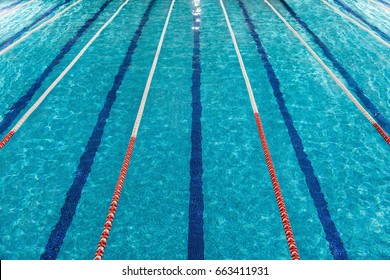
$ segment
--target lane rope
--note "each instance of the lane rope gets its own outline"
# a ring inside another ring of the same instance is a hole
[[[390,138],[383,129],[372,117],[363,107],[359,102],[353,95],[346,87],[336,76],[330,69],[321,59],[311,48],[298,33],[287,21],[274,7],[273,5],[266,0],[263,0],[282,21],[288,28],[299,40],[326,71],[333,79],[344,92],[346,93],[349,98],[359,110],[368,120],[385,140],[390,146]]]
[[[325,197],[311,161],[308,154],[305,152],[305,148],[302,140],[295,126],[293,118],[288,109],[281,87],[279,79],[269,59],[269,56],[261,41],[261,39],[243,1],[241,0],[237,0],[245,18],[249,30],[253,40],[257,46],[257,50],[267,74],[269,82],[272,88],[273,93],[284,121],[293,148],[300,168],[305,177],[307,186],[311,197],[316,208],[318,216],[324,231],[326,240],[328,241],[330,250],[335,259],[348,259],[348,255],[345,249],[339,232],[328,209],[328,203]]]
[[[113,81],[111,89],[107,93],[104,104],[99,113],[97,121],[82,154],[79,159],[79,164],[74,174],[74,179],[69,189],[66,193],[66,197],[64,203],[61,208],[61,215],[50,235],[43,253],[40,258],[46,260],[56,259],[61,250],[62,246],[77,210],[78,205],[83,193],[83,190],[88,179],[94,163],[95,157],[101,145],[107,121],[110,117],[110,114],[119,94],[119,90],[126,75],[127,71],[131,65],[133,56],[136,50],[145,25],[148,22],[150,13],[157,0],[151,0],[140,21],[138,26],[129,42],[127,51],[120,65]],[[99,14],[104,11],[112,0],[107,0],[100,8],[98,12],[93,17],[86,21],[87,26],[98,18]]]
[[[377,35],[372,31],[355,20],[341,11],[337,8],[329,3],[329,2],[322,0],[320,1],[323,3],[327,6],[335,11],[336,13],[345,18],[360,28],[368,33],[378,41],[387,47],[390,48],[390,44]]]
[[[390,42],[390,36],[388,35],[377,27],[372,24],[364,18],[364,17],[347,5],[340,0],[333,0],[333,2],[334,2],[354,17],[358,19],[362,22],[367,26],[371,28],[371,30],[372,30],[383,38]]]
[[[98,38],[101,33],[114,19],[118,15],[122,9],[130,0],[126,0],[117,10],[111,17],[98,31],[89,41],[71,62],[62,72],[56,79],[49,87],[39,98],[33,105],[22,117],[10,131],[5,136],[0,143],[0,149],[2,149],[13,136],[17,131],[25,122],[30,116],[40,105],[56,86],[70,70],[74,65],[82,56],[94,41]]]
[[[10,106],[8,112],[3,113],[3,118],[0,122],[0,135],[2,135],[13,123],[17,118],[22,111],[28,104],[34,96],[39,89],[41,88],[45,81],[57,66],[61,63],[63,58],[71,51],[73,47],[84,34],[99,17],[113,0],[107,0],[94,15],[84,22],[84,23],[77,31],[77,32],[70,36],[68,40],[51,62],[35,80],[26,93]]]
[[[233,43],[239,62],[240,66],[246,85],[252,107],[254,113],[255,119],[263,150],[266,162],[270,176],[274,191],[280,215],[291,257],[294,260],[299,260],[300,258],[291,226],[281,190],[268,146],[260,117],[250,82],[246,71],[245,66],[240,53],[237,42],[232,28],[224,5],[223,0],[220,0],[220,2],[225,18]]]
[[[18,5],[24,1],[22,0],[18,0],[18,1],[11,3],[7,5],[1,6],[0,8],[0,12],[11,9],[12,8]]]
[[[24,3],[12,8],[12,9],[7,10],[2,12],[0,12],[0,17],[7,14],[17,10],[23,7],[24,6],[29,4],[37,0],[31,0],[29,1]]]
[[[60,12],[50,19],[39,25],[39,26],[28,32],[23,36],[19,39],[14,42],[2,50],[0,52],[0,56],[4,54],[19,44],[25,40],[31,35],[57,19],[63,14],[65,13],[73,7],[77,5],[84,0],[78,0],[78,1],[74,3]]]
[[[94,260],[102,260],[107,242],[115,215],[120,196],[122,190],[129,166],[139,128],[140,122],[141,122],[145,106],[150,89],[151,84],[162,47],[168,25],[175,1],[176,0],[172,0],[166,19],[160,38],[153,62],[147,81],[137,115],[136,119],[134,123],[132,133],[128,145],[123,163],[120,171],[119,176],[110,205],[108,213],[98,245],[95,254]]]
[[[338,71],[341,76],[356,95],[360,99],[361,103],[376,121],[385,131],[386,133],[390,133],[390,123],[376,107],[366,95],[363,90],[356,81],[342,64],[338,61],[329,48],[301,18],[297,14],[286,2],[285,0],[279,0],[284,7],[300,26],[310,34],[314,43],[320,47],[324,54],[326,58],[330,61],[334,68]]]
[[[375,4],[389,11],[390,11],[390,8],[382,3],[374,0],[368,0]]]
[[[63,2],[59,3],[53,7],[52,7],[45,11],[45,12],[32,22],[20,30],[10,37],[6,39],[2,42],[0,44],[0,50],[4,49],[5,48],[13,42],[22,36],[29,30],[48,17],[63,6],[67,4],[73,0],[64,0]]]

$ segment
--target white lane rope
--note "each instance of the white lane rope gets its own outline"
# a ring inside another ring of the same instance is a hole
[[[371,2],[389,11],[390,11],[390,8],[387,6],[377,1],[373,0],[368,0]]]
[[[287,21],[274,7],[273,5],[266,0],[263,0],[282,21],[288,28],[299,40],[326,71],[340,87],[359,110],[368,120],[378,131],[385,140],[390,144],[388,136],[379,125],[373,118],[364,108],[359,102],[347,88],[336,76],[331,70],[321,59],[311,48],[303,39],[298,33]]]
[[[71,62],[62,72],[56,79],[49,87],[39,98],[34,104],[23,116],[9,132],[6,136],[1,142],[0,149],[4,146],[13,135],[24,123],[30,116],[38,107],[55,87],[63,78],[70,70],[86,51],[94,41],[98,38],[101,33],[114,19],[118,15],[122,9],[130,0],[126,0],[116,11],[111,17],[98,31],[83,48]],[[7,136],[11,134],[11,137]]]
[[[254,113],[258,113],[258,109],[256,103],[251,85],[247,74],[245,66],[240,53],[238,45],[235,38],[234,32],[232,28],[225,8],[224,4],[222,0],[220,0],[220,2],[226,21],[230,34],[231,35],[233,44],[238,58],[240,66],[245,82],[250,99],[251,105]]]
[[[345,18],[360,28],[368,33],[378,41],[387,47],[390,48],[390,44],[377,35],[372,31],[355,20],[349,16],[342,12],[338,9],[326,1],[322,0],[321,0],[324,4],[335,11],[336,13]]]
[[[133,126],[133,130],[129,141],[125,156],[116,185],[109,209],[100,239],[95,254],[94,260],[102,260],[107,243],[107,242],[114,219],[117,207],[128,169],[129,167],[138,131],[139,127],[143,114],[149,91],[161,50],[172,11],[174,6],[175,0],[172,0],[161,35],[155,55],[144,90],[141,102],[139,107],[137,116]]]
[[[14,42],[4,49],[0,51],[0,56],[4,54],[19,44],[25,40],[31,35],[50,23],[54,21],[60,17],[61,15],[65,13],[73,7],[77,5],[84,0],[78,0],[78,1],[74,3],[65,9],[60,12],[50,19],[39,25],[39,26],[28,32],[23,36],[19,39]]]
[[[143,95],[137,116],[134,125],[133,130],[131,135],[132,137],[136,137],[138,132],[139,127],[142,117],[144,110],[144,109],[149,92],[151,84],[155,70],[159,57],[164,39],[165,35],[169,22],[172,11],[175,1],[176,0],[173,0],[170,7],[165,23],[160,39],[155,56],[153,62],[147,81],[143,94]]]
[[[32,3],[33,2],[37,0],[30,0],[30,1],[23,3],[9,10],[2,12],[0,12],[0,17],[7,14],[17,10],[28,4]]]
[[[282,221],[282,223],[290,253],[293,260],[299,260],[300,258],[290,222],[285,204],[279,182],[278,181],[276,172],[269,149],[266,139],[263,127],[257,107],[250,82],[248,77],[244,63],[242,59],[240,51],[227,13],[224,5],[223,0],[220,0],[220,4],[222,8],[225,18],[231,37],[239,62],[242,74],[244,78],[252,107],[254,114],[263,151],[273,187],[279,211]]]

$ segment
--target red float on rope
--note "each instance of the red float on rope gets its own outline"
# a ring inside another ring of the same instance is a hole
[[[378,123],[373,123],[373,125],[376,129],[389,145],[390,145],[390,138],[386,133],[379,125]]]
[[[9,131],[7,135],[4,137],[0,143],[0,148],[1,150],[10,139],[14,134],[15,132],[11,130],[12,131]]]
[[[293,260],[299,260],[300,258],[290,223],[282,194],[275,170],[270,153],[266,140],[259,114],[256,111],[255,116],[256,122],[264,154],[271,179],[279,211],[286,237],[291,256]]]
[[[291,256],[293,260],[298,260],[300,259],[298,251],[285,205],[280,187],[267,143],[262,125],[258,111],[257,105],[255,99],[251,85],[246,71],[245,66],[240,53],[236,39],[232,28],[224,5],[223,0],[220,0],[220,2],[226,21],[232,40],[239,62],[240,66],[245,82],[250,100],[251,104],[254,114],[263,150],[269,172],[275,195],[284,230]]]
[[[161,50],[171,14],[174,6],[175,0],[172,0],[161,35],[149,75],[146,84],[136,119],[134,123],[132,134],[129,142],[124,161],[121,168],[120,173],[112,199],[109,210],[100,240],[95,255],[95,260],[101,260],[104,254],[104,250],[106,246],[108,237],[110,232],[116,211],[117,206],[128,169],[139,127],[143,114],[150,88],[153,77]]]
[[[122,189],[126,175],[130,162],[136,138],[135,137],[131,137],[121,169],[120,173],[114,192],[106,220],[103,231],[101,235],[95,255],[95,260],[101,260],[103,256],[105,247],[106,247],[107,241],[112,225],[116,211],[116,210]]]

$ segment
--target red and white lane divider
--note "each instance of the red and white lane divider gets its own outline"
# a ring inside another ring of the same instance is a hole
[[[61,15],[65,13],[72,8],[77,5],[84,0],[78,0],[78,1],[74,3],[65,9],[60,12],[50,19],[41,24],[32,30],[28,32],[23,36],[19,39],[14,42],[4,49],[0,51],[0,56],[4,54],[19,44],[25,40],[31,35],[50,23],[54,21],[60,17]]]
[[[338,14],[351,22],[360,28],[368,33],[378,41],[387,47],[390,48],[390,44],[377,35],[369,29],[361,24],[355,20],[338,9],[334,6],[327,2],[328,1],[321,0],[324,4],[333,10]]]
[[[150,89],[151,84],[163,43],[168,25],[175,1],[176,0],[172,0],[166,19],[160,38],[153,62],[147,81],[143,94],[136,119],[134,123],[132,132],[125,156],[123,164],[121,168],[119,176],[114,192],[112,199],[100,239],[95,255],[94,260],[100,260],[103,258],[104,252],[110,232],[115,215],[117,206],[128,169],[138,131],[143,114],[145,106]]]
[[[220,2],[230,33],[234,46],[245,82],[254,114],[264,154],[271,179],[279,211],[288,245],[290,252],[291,258],[294,260],[299,260],[300,258],[291,226],[284,201],[279,183],[277,178],[275,169],[272,160],[271,155],[267,143],[262,124],[255,100],[250,82],[237,44],[233,29],[232,28],[224,5],[223,0],[220,0]]]
[[[33,2],[37,0],[30,0],[30,1],[23,3],[9,10],[5,11],[1,13],[0,12],[0,16],[2,16],[17,10],[28,4]]]
[[[39,98],[33,105],[22,117],[10,131],[6,135],[0,142],[0,148],[1,150],[17,131],[25,122],[30,116],[40,105],[44,100],[51,92],[55,87],[63,78],[70,70],[86,51],[90,46],[98,37],[101,33],[114,19],[118,15],[122,9],[130,0],[126,0],[117,10],[111,17],[98,31],[83,48],[71,62],[56,79],[49,87]]]
[[[311,48],[298,33],[287,21],[274,7],[273,5],[266,0],[263,0],[282,21],[288,28],[299,40],[320,64],[324,69],[332,78],[359,110],[363,114],[379,133],[390,146],[390,138],[383,129],[373,118],[364,108],[348,89],[336,76],[332,71],[321,59]]]

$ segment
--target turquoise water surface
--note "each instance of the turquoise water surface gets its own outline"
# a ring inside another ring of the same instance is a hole
[[[104,259],[189,259],[190,225],[203,229],[203,234],[196,241],[205,259],[291,259],[245,83],[220,3],[216,0],[176,0],[153,79],[128,172],[104,255]],[[130,0],[44,101],[0,151],[0,259],[93,259],[97,247],[152,63],[171,2],[167,0]],[[225,5],[251,83],[301,259],[390,259],[390,169],[389,146],[329,75],[264,2],[259,0],[224,0]],[[0,57],[0,129],[0,141],[53,82],[124,1],[120,0],[84,0]],[[356,97],[363,104],[356,92],[360,89],[386,120],[390,120],[390,49],[317,0],[271,0],[272,4]],[[0,52],[8,39],[16,40],[76,1],[56,0],[37,0],[13,12],[1,16],[2,9],[18,0],[0,0]],[[386,35],[390,36],[390,12],[366,0],[342,0],[342,4],[353,10]],[[196,186],[201,189],[203,209],[198,199],[195,206],[203,224],[192,221],[189,207],[195,171],[202,177]],[[201,138],[193,138],[195,118],[201,121]],[[258,50],[255,32],[269,63],[267,68]],[[195,142],[202,149],[195,154],[202,159],[192,163]],[[278,81],[281,95],[275,94],[276,81],[270,81],[271,70]],[[352,17],[338,2],[329,0],[331,4]],[[132,57],[127,69],[121,68],[126,58]],[[200,102],[192,102],[199,86]],[[87,149],[88,145],[96,146],[96,154]],[[29,101],[22,97],[33,91]],[[79,197],[71,186],[76,186],[80,192]],[[33,23],[49,11],[42,21]],[[193,73],[201,73],[198,82]],[[96,125],[103,116],[106,122]],[[64,221],[70,224],[65,231]],[[62,210],[73,208],[74,212]]]

